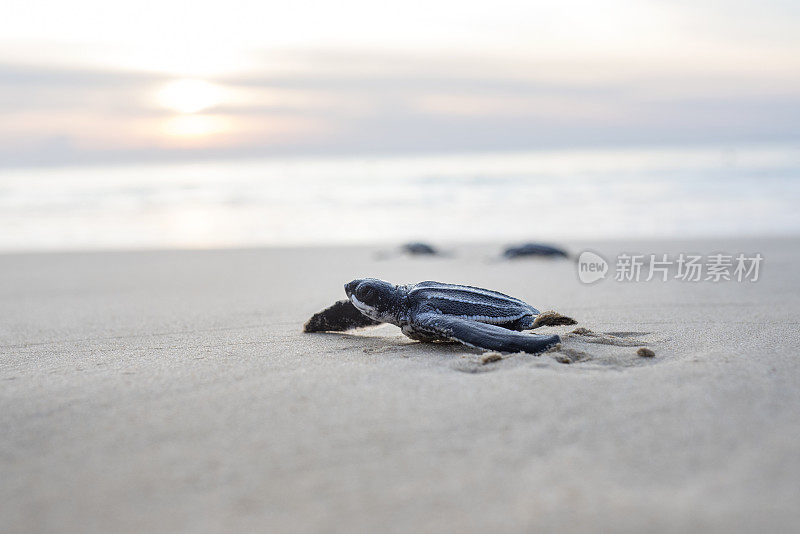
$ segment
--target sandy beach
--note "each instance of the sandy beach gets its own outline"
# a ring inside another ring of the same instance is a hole
[[[696,283],[660,282],[580,284],[573,261],[492,261],[500,245],[449,246],[450,257],[377,259],[382,247],[14,254],[0,255],[0,520],[3,532],[562,532],[790,532],[800,526],[800,334],[799,239],[565,243],[573,252],[589,248],[609,257],[621,251],[668,253],[760,252],[765,258],[759,282]],[[343,283],[365,275],[402,283],[431,279],[493,288],[576,318],[580,326],[630,342],[620,347],[566,335],[563,345],[587,355],[586,360],[564,365],[559,354],[515,355],[483,365],[483,353],[462,346],[414,343],[389,324],[348,334],[302,334],[302,324],[313,313],[344,297]],[[637,357],[636,348],[647,345],[656,358]]]

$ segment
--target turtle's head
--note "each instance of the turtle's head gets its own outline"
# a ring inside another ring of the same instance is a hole
[[[355,307],[369,317],[382,322],[396,323],[400,304],[401,292],[397,286],[384,281],[372,278],[354,280],[344,285],[346,294]]]

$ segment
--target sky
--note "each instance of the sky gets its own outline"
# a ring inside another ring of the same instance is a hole
[[[566,0],[558,2],[372,1],[141,1],[137,2],[5,0],[0,25],[0,167],[315,154],[411,153],[534,149],[564,147],[767,143],[800,141],[800,4],[788,1],[621,1]]]

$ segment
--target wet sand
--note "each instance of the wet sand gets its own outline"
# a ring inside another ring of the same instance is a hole
[[[587,287],[578,281],[574,263],[567,260],[486,261],[502,247],[448,246],[452,257],[376,259],[381,247],[0,255],[0,523],[6,532],[219,532],[259,530],[277,532],[509,532],[544,529],[573,532],[616,531],[696,531],[715,532],[790,531],[800,526],[800,334],[799,239],[763,239],[676,243],[566,243],[572,252],[588,247],[611,258],[618,252],[760,252],[765,258],[758,283],[618,283],[608,280]],[[544,332],[592,331],[565,335],[561,351],[540,355],[489,355],[457,345],[414,343],[389,324],[348,334],[302,334],[304,320],[343,296],[342,283],[364,275],[405,283],[428,279],[472,284],[499,290],[578,319],[577,326],[543,327]],[[644,346],[656,356],[636,354]]]

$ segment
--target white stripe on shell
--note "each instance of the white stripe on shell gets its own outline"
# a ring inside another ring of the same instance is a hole
[[[503,300],[518,303],[526,304],[522,300],[506,295],[489,290],[479,288],[475,288],[467,286],[453,285],[442,285],[432,286],[416,287],[410,290],[409,295],[419,291],[429,290],[436,293],[438,297],[441,292],[447,292],[449,289],[462,291],[467,293],[471,293],[503,301]]]

